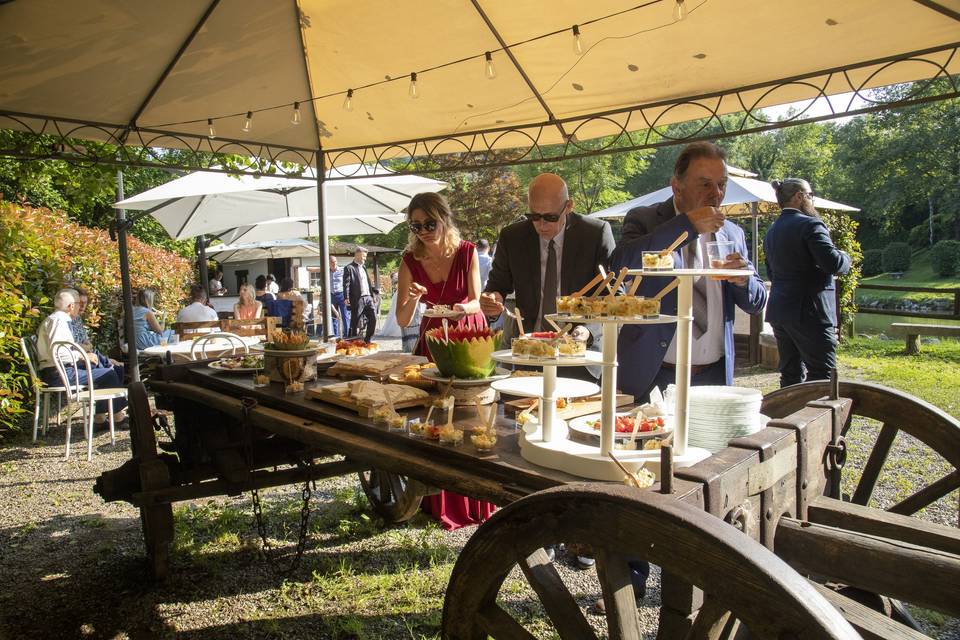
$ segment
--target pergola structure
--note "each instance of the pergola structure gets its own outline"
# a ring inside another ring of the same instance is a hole
[[[960,3],[956,0],[788,0],[760,3],[749,0],[574,0],[493,2],[478,0],[440,0],[428,3],[377,3],[346,0],[299,0],[265,3],[254,0],[87,1],[9,0],[0,5],[0,128],[23,132],[6,137],[0,156],[263,174],[298,174],[311,166],[321,181],[329,168],[386,162],[394,172],[468,170],[486,166],[553,161],[730,136],[958,96]],[[117,217],[125,299],[130,302],[125,231],[130,223],[121,209]],[[762,108],[801,100],[808,105],[785,121],[770,119]],[[322,189],[318,189],[321,265],[328,265]],[[695,119],[701,123],[681,138],[669,138],[665,126]],[[877,94],[875,88],[913,81],[902,91]],[[812,107],[837,94],[825,114]],[[733,127],[720,116],[739,113]]]

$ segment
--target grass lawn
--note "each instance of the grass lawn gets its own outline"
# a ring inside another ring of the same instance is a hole
[[[933,404],[954,416],[960,418],[960,340],[943,340],[935,344],[924,344],[920,355],[905,355],[902,340],[883,340],[854,337],[841,345],[838,353],[842,376],[870,380],[912,394]]]
[[[923,251],[913,256],[910,269],[904,273],[903,278],[896,279],[885,273],[880,275],[862,279],[861,284],[887,285],[908,287],[912,286],[927,288],[949,289],[960,288],[960,276],[942,277],[934,273],[930,260],[930,251]],[[864,297],[894,300],[917,300],[948,296],[949,294],[917,293],[886,291],[858,290],[857,295],[858,302]]]

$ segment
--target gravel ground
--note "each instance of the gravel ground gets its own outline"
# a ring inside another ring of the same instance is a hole
[[[222,497],[179,504],[175,513],[177,531],[170,578],[159,586],[150,580],[143,562],[138,511],[124,503],[105,504],[90,490],[98,474],[117,467],[129,458],[129,433],[121,432],[114,446],[106,433],[96,437],[94,460],[88,463],[82,454],[63,461],[63,430],[53,429],[35,445],[21,436],[0,446],[0,572],[5,587],[0,593],[0,640],[7,638],[433,638],[438,633],[444,588],[457,555],[475,527],[446,532],[421,515],[404,527],[384,528],[370,512],[354,476],[318,482],[306,553],[298,569],[286,571],[296,540],[300,493],[295,487],[280,488],[264,492],[264,513],[273,549],[263,553],[252,519],[249,496]],[[539,608],[519,571],[513,572],[501,593],[501,601],[541,637],[546,637],[537,616]],[[577,571],[571,558],[565,555],[556,564],[569,590],[586,609],[600,593],[595,571]],[[931,477],[932,468],[904,463],[902,473],[881,483],[877,497],[879,504],[892,504],[915,476]],[[649,638],[654,638],[658,618],[659,574],[654,570],[640,615]],[[937,638],[960,638],[959,622],[927,612],[916,612]],[[777,384],[772,373],[754,369],[741,372],[738,383],[769,390]],[[957,516],[957,493],[930,509],[925,516],[944,523]],[[917,453],[916,443],[900,437],[893,455],[908,462]],[[858,442],[866,442],[877,426],[866,423],[855,427]],[[589,621],[603,634],[605,618],[588,614]],[[854,452],[851,465],[863,459]]]

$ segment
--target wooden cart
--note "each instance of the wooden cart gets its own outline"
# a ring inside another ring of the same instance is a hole
[[[588,483],[563,472],[536,467],[520,457],[512,421],[498,421],[499,440],[493,454],[478,454],[469,446],[451,448],[393,433],[340,408],[282,393],[276,386],[256,390],[248,379],[215,374],[201,362],[163,367],[150,387],[157,393],[157,406],[175,412],[174,452],[159,452],[144,387],[131,386],[133,458],[120,468],[102,474],[95,489],[107,500],[127,500],[140,508],[147,552],[158,577],[166,573],[168,548],[173,535],[172,502],[357,472],[373,508],[390,522],[411,518],[423,496],[442,487],[504,506],[477,531],[459,557],[450,580],[444,608],[443,635],[450,638],[532,638],[496,600],[505,579],[516,566],[525,574],[561,638],[595,638],[582,612],[542,550],[547,544],[580,543],[590,547],[596,558],[610,638],[641,638],[627,565],[629,559],[646,559],[664,568],[659,638],[733,638],[745,627],[756,637],[804,638],[926,638],[900,621],[910,621],[896,599],[960,616],[960,537],[956,529],[925,523],[909,516],[960,486],[960,423],[926,403],[875,385],[842,383],[832,392],[826,383],[801,384],[766,397],[763,412],[776,418],[761,432],[731,442],[728,448],[646,490],[602,483]],[[954,471],[885,512],[866,507],[898,430],[903,430],[946,457]],[[850,502],[839,500],[846,449],[844,436],[856,414],[885,422]],[[344,460],[303,464],[338,453]],[[457,419],[468,421],[475,414],[464,408]],[[816,584],[800,574],[818,576]]]

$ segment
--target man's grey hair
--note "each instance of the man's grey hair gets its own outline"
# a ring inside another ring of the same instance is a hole
[[[781,181],[774,180],[770,183],[776,194],[778,203],[780,207],[784,207],[793,197],[797,192],[813,192],[807,180],[796,178],[787,178]]]
[[[66,312],[70,305],[79,301],[79,294],[75,289],[69,288],[65,288],[58,291],[54,299],[54,306],[56,310]]]

